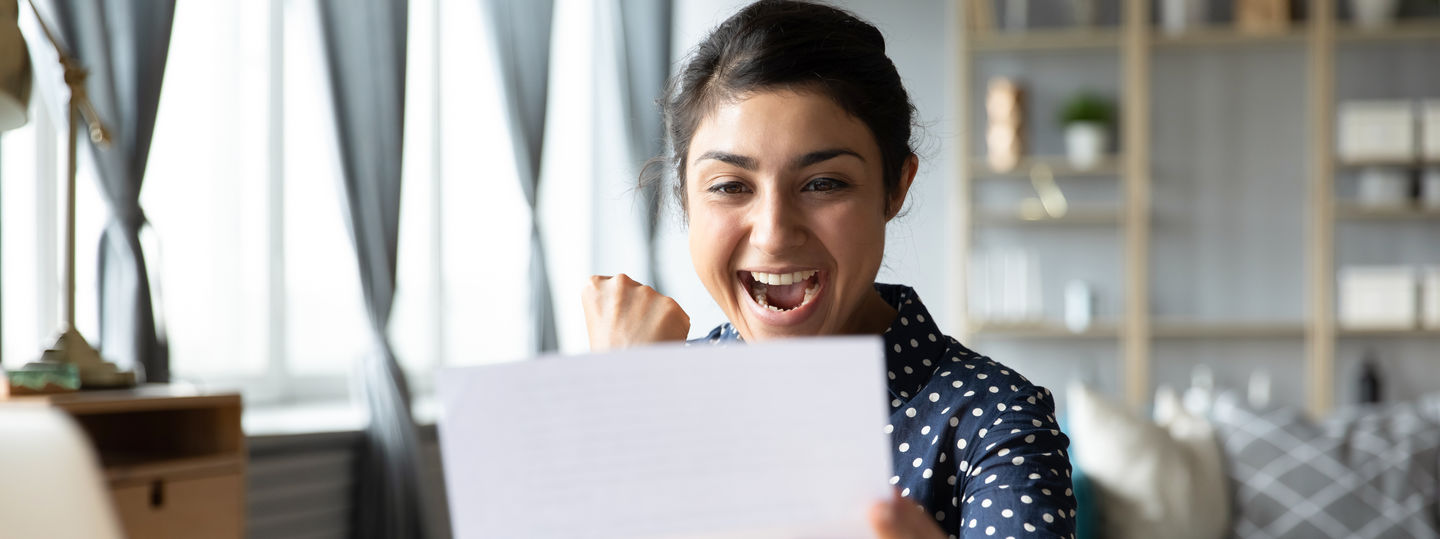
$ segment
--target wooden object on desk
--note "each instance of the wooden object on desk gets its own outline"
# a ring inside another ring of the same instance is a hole
[[[246,448],[241,423],[242,401],[238,394],[211,394],[181,387],[157,384],[124,390],[91,391],[37,396],[14,396],[0,401],[3,406],[48,406],[58,408],[74,417],[95,447],[126,535],[136,539],[197,537],[216,538],[241,538],[244,533],[245,504],[244,499]]]

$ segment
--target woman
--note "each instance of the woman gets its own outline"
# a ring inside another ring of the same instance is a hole
[[[667,136],[667,154],[661,163],[687,218],[691,256],[699,278],[729,319],[700,342],[757,341],[794,336],[882,334],[886,345],[895,472],[896,497],[876,504],[869,516],[876,533],[883,538],[1072,536],[1075,515],[1065,437],[1056,427],[1050,392],[942,334],[913,289],[874,282],[882,261],[886,224],[899,213],[919,164],[910,144],[914,110],[877,29],[844,11],[810,3],[766,0],[752,4],[722,23],[696,48],[670,84],[662,106]],[[686,339],[691,322],[676,302],[622,275],[593,277],[584,295],[589,337],[594,350]]]

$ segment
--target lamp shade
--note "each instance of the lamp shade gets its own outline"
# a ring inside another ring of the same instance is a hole
[[[18,0],[0,0],[0,131],[10,130],[25,124],[28,119],[28,109],[32,78],[27,48],[18,26]]]

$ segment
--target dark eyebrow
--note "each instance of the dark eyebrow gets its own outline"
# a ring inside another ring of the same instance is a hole
[[[864,158],[854,151],[843,148],[834,148],[807,153],[794,160],[792,167],[797,169],[803,168],[845,155],[853,156],[863,162]],[[758,162],[751,157],[720,151],[711,150],[704,153],[695,160],[696,163],[708,159],[713,159],[751,171],[758,169]]]
[[[836,148],[810,152],[796,159],[792,166],[795,168],[803,168],[829,160],[843,155],[847,155],[855,157],[863,162],[864,158],[854,151],[843,148]]]
[[[708,159],[712,159],[736,166],[746,170],[753,171],[758,168],[758,164],[754,158],[720,151],[707,151],[695,160],[696,163]]]

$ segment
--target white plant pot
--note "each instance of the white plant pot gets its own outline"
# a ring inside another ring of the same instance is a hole
[[[1083,169],[1092,168],[1100,164],[1108,144],[1108,134],[1103,124],[1092,122],[1074,122],[1066,126],[1065,133],[1067,156],[1070,163],[1074,167]]]
[[[1349,2],[1354,22],[1360,27],[1373,29],[1389,26],[1394,22],[1399,0],[1350,0]]]
[[[1190,29],[1204,24],[1206,16],[1206,3],[1202,0],[1161,0],[1160,6],[1162,27],[1165,32],[1172,34],[1178,34]]]

